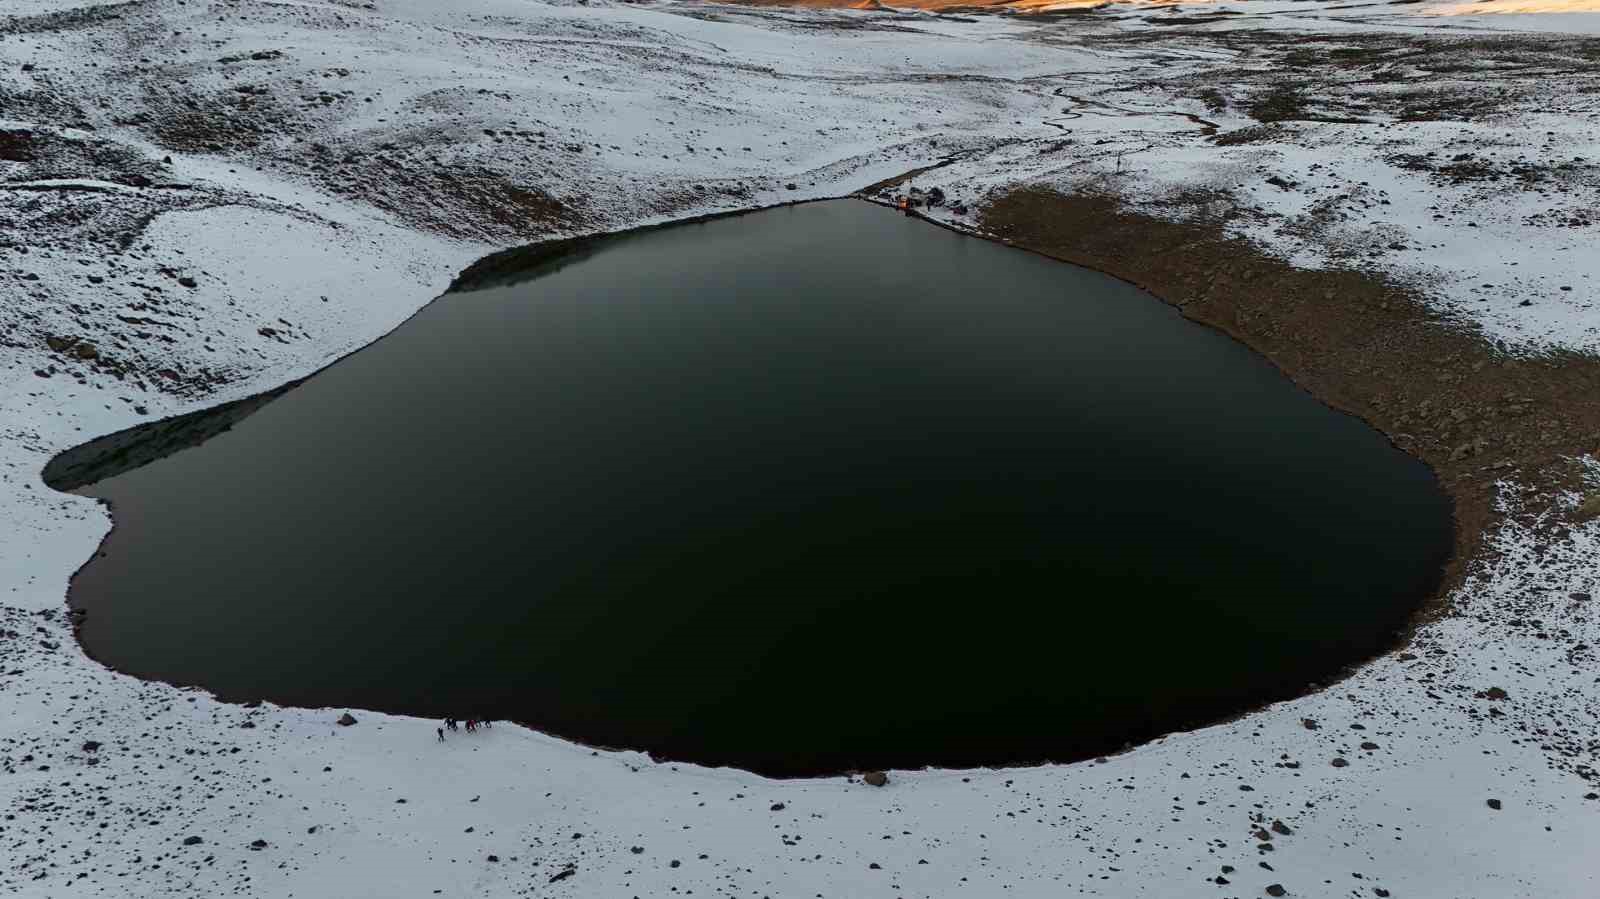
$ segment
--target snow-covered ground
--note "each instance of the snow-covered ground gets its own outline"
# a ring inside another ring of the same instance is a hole
[[[1455,614],[1422,626],[1409,646],[1320,693],[1093,763],[997,771],[896,772],[882,789],[840,778],[779,782],[582,748],[508,725],[436,743],[431,722],[368,713],[239,706],[109,672],[81,653],[63,600],[68,580],[110,526],[100,506],[47,490],[37,476],[52,454],[103,433],[269,388],[320,366],[398,325],[478,255],[518,242],[853,191],[902,172],[943,163],[916,179],[969,203],[1019,183],[1114,193],[1142,211],[1185,217],[1226,202],[1230,227],[1303,266],[1356,265],[1405,279],[1456,320],[1519,353],[1600,349],[1598,44],[1540,30],[1595,31],[1593,15],[1429,17],[1421,6],[1242,2],[1034,18],[519,0],[144,0],[119,4],[8,0],[0,24],[0,764],[0,891],[19,896],[1051,896],[1256,896],[1275,883],[1297,896],[1592,896],[1600,886],[1595,673],[1600,525],[1557,522],[1550,506],[1581,501],[1504,489],[1508,515],[1487,561],[1452,598]],[[1157,19],[1237,13],[1175,26]]]

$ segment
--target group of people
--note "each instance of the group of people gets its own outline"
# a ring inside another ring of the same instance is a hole
[[[438,741],[445,742],[445,730],[455,732],[463,728],[469,733],[482,728],[492,727],[492,722],[486,719],[468,719],[463,722],[459,722],[452,718],[445,718],[443,727],[436,728]]]

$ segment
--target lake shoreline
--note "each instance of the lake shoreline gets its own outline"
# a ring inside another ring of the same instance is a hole
[[[1293,664],[1285,664],[1282,675],[1265,681],[1251,676],[1247,681],[1254,686],[1245,691],[1243,682],[1234,685],[1231,681],[1218,682],[1219,690],[1225,682],[1228,687],[1212,698],[1203,692],[1194,694],[1192,709],[1186,704],[1181,707],[1188,710],[1175,716],[1170,712],[1149,713],[1149,722],[1137,715],[1125,722],[1106,726],[1110,732],[1103,738],[1090,738],[1086,735],[1095,732],[1096,728],[1088,726],[1089,718],[1082,719],[1082,728],[1074,727],[1071,743],[1078,744],[1068,751],[1066,742],[1054,750],[1041,746],[1036,755],[1027,745],[1035,740],[1046,745],[1053,741],[1040,737],[1018,740],[1016,745],[1005,751],[980,752],[959,748],[954,744],[946,749],[932,748],[936,741],[927,741],[929,749],[922,753],[904,748],[873,747],[870,740],[853,739],[845,741],[847,745],[864,747],[865,752],[851,754],[861,758],[861,765],[848,764],[853,759],[842,759],[837,765],[831,759],[825,764],[818,766],[798,760],[758,759],[741,765],[737,757],[742,753],[732,746],[718,747],[715,741],[710,741],[700,749],[688,743],[674,750],[669,742],[654,749],[662,760],[715,765],[729,765],[766,776],[787,778],[825,776],[859,769],[863,766],[877,768],[887,767],[916,768],[931,766],[958,770],[968,770],[980,767],[1021,767],[1052,763],[1067,763],[1087,760],[1134,745],[1139,745],[1172,733],[1190,730],[1225,720],[1230,720],[1247,711],[1303,695],[1307,681],[1324,682],[1332,672],[1347,670],[1351,665],[1335,653],[1328,654],[1337,657],[1332,660],[1338,668],[1330,668],[1325,661],[1300,668]],[[46,468],[46,480],[57,489],[82,487],[102,478],[115,478],[120,474],[137,468],[145,463],[197,445],[210,437],[230,429],[275,399],[295,388],[312,380],[308,377],[251,398],[183,416],[152,423],[134,431],[124,431],[93,441],[58,455]],[[112,665],[113,669],[145,678],[181,685],[200,685],[212,690],[221,700],[247,703],[265,700],[290,706],[325,707],[330,703],[370,709],[396,714],[430,716],[451,713],[453,709],[469,704],[463,697],[461,702],[443,702],[439,696],[429,695],[422,705],[405,701],[395,696],[368,695],[359,689],[352,692],[341,690],[318,697],[315,688],[307,692],[308,687],[283,680],[279,689],[273,689],[268,683],[278,683],[271,678],[264,678],[258,688],[241,687],[248,679],[229,678],[227,665],[212,672],[221,679],[211,680],[204,672],[207,666],[193,667],[175,663],[171,669],[162,672],[162,663],[148,656],[142,665],[138,660],[139,652],[133,652],[125,665]],[[660,230],[658,225],[610,234],[543,242],[525,247],[493,254],[468,266],[464,271],[477,274],[458,276],[454,283],[457,291],[466,291],[491,284],[513,284],[529,278],[553,277],[568,264],[577,264],[588,258],[590,249],[606,252],[601,246],[624,236],[637,236]],[[125,561],[106,563],[97,571],[90,569],[94,559],[100,558],[110,546],[111,555],[127,560],[141,551],[138,543],[112,544],[126,536],[127,515],[134,514],[147,518],[158,515],[157,506],[146,507],[143,512],[137,512],[144,502],[155,501],[156,497],[139,498],[137,491],[132,494],[119,493],[112,487],[112,493],[103,494],[110,506],[114,529],[106,537],[101,549],[74,575],[67,599],[78,612],[88,614],[90,625],[103,628],[109,626],[104,617],[105,613],[95,614],[97,607],[93,599],[94,595],[106,596],[107,578],[113,579],[108,583],[122,583],[136,571],[141,570],[142,564]],[[970,245],[974,253],[973,263],[986,273],[982,277],[986,284],[994,279],[1003,279],[1010,266],[1018,266],[1019,286],[1041,278],[1050,285],[1045,291],[1053,291],[1058,283],[1064,289],[1090,291],[1081,298],[1085,304],[1080,311],[1071,315],[1090,315],[1092,320],[1108,318],[1112,321],[1121,321],[1124,317],[1123,313],[1109,314],[1111,310],[1124,308],[1115,302],[1111,307],[1100,307],[1095,304],[1104,300],[1092,300],[1098,284],[1114,285],[1118,282],[1095,275],[1086,275],[1086,268],[1067,263],[1068,268],[1057,268],[1063,264],[1055,260],[1027,263],[1027,255],[1010,255],[1007,251],[1015,248],[1005,246],[1004,242],[989,240],[982,244]],[[375,352],[384,347],[390,347],[390,352],[380,353],[380,360],[372,361],[362,370],[371,371],[374,365],[386,365],[398,372],[406,371],[415,349],[433,345],[435,338],[450,334],[454,326],[449,327],[443,332],[438,332],[439,322],[450,321],[458,323],[471,320],[472,316],[479,314],[477,306],[467,297],[458,297],[447,293],[430,302],[424,309],[436,309],[436,314],[418,330],[402,333],[403,326],[338,360],[343,362],[360,357],[363,351]],[[1136,313],[1129,321],[1139,321],[1161,326],[1149,330],[1150,340],[1178,342],[1152,358],[1156,361],[1165,360],[1171,364],[1180,365],[1190,352],[1198,353],[1197,358],[1212,359],[1206,347],[1239,343],[1226,335],[1207,335],[1189,328],[1187,324],[1169,316],[1155,298],[1147,296],[1140,300],[1141,305],[1148,302],[1150,311]],[[567,717],[552,709],[554,717],[550,723],[537,725],[517,715],[513,709],[500,707],[503,703],[492,701],[481,711],[469,709],[457,714],[461,717],[469,717],[474,713],[496,718],[521,721],[541,732],[568,739],[583,745],[599,748],[613,745],[651,747],[651,740],[642,738],[632,742],[625,739],[619,744],[615,738],[595,738],[607,730],[616,730],[610,726],[600,730],[575,729],[556,723]],[[929,225],[938,226],[938,222],[909,220],[906,225],[897,224],[902,218],[891,211],[881,209],[881,204],[864,204],[858,199],[852,199],[848,201],[861,211],[845,215],[850,222],[860,218],[865,228],[867,222],[894,223],[882,235],[886,240],[890,233],[903,233],[909,237]],[[1376,615],[1371,626],[1365,629],[1352,626],[1348,639],[1359,639],[1363,646],[1371,645],[1374,638],[1381,640],[1388,632],[1393,615],[1379,609],[1371,610]],[[1255,372],[1267,382],[1289,386],[1282,378],[1282,372],[1267,365],[1261,365],[1258,355],[1252,352],[1238,353],[1230,351],[1216,358],[1214,362],[1219,363],[1248,355],[1253,362],[1241,370]],[[1403,601],[1408,611],[1433,592],[1431,586],[1415,593],[1410,588],[1411,569],[1405,567],[1406,588],[1396,587],[1396,601]],[[1293,420],[1313,429],[1321,427],[1321,414],[1301,419],[1297,411],[1299,401],[1296,397],[1294,403],[1279,410]],[[250,495],[246,484],[241,484],[235,501],[245,501],[252,507],[270,509],[272,504],[268,497],[257,496],[254,501],[242,499]],[[774,219],[760,226],[768,230],[798,228],[802,226],[777,223],[798,222],[808,217],[787,216],[781,219]],[[1384,595],[1378,582],[1364,587],[1351,586],[1357,597],[1366,596],[1369,589],[1373,590],[1372,596]],[[210,575],[200,577],[202,583],[227,583],[228,574],[213,570]],[[199,474],[211,468],[212,464],[201,462],[198,457],[192,457],[189,464],[192,474]],[[228,634],[218,633],[209,638],[200,640],[203,645],[227,645]],[[281,407],[276,407],[281,414],[275,418],[278,427],[284,427],[284,421],[295,422],[297,417]],[[1443,533],[1428,538],[1431,545],[1443,551],[1443,534],[1450,530],[1447,526],[1440,529]],[[1055,351],[1055,343],[1048,348],[1040,348],[1046,356],[1058,356],[1064,363],[1075,354],[1062,356]],[[200,537],[197,533],[181,541],[186,553],[194,552],[194,541]],[[1138,508],[1143,503],[1120,495],[1115,504]],[[1350,428],[1341,426],[1330,429],[1325,436],[1330,438],[1347,432],[1354,433]],[[1078,304],[1065,307],[1053,302],[1046,302],[1045,307],[1059,310],[1059,314],[1069,314],[1067,310]],[[1278,399],[1269,401],[1264,394],[1259,400],[1266,404],[1261,409],[1278,409]],[[1162,702],[1153,694],[1149,700],[1152,708],[1171,706],[1171,701]],[[693,241],[695,232],[691,231],[674,238],[680,246],[687,240]],[[1245,712],[1237,711],[1236,700],[1224,700],[1219,696],[1242,697]],[[1104,367],[1115,371],[1115,363],[1110,358],[1094,364],[1096,368]],[[248,434],[238,439],[256,443],[262,441],[262,432],[256,431],[253,438]],[[355,404],[370,414],[377,408],[362,399]],[[841,215],[840,211],[814,210],[810,218],[814,218],[819,213],[831,217]],[[1045,607],[1036,608],[1034,617],[1042,621],[1049,617]],[[115,645],[115,638],[100,636],[101,648]],[[1293,520],[1296,513],[1289,509],[1281,509],[1284,522]],[[955,229],[956,241],[978,236]],[[162,601],[169,604],[176,601],[183,591],[175,591]],[[435,305],[447,300],[464,306],[445,306],[441,314]],[[231,490],[221,483],[207,489],[207,493]],[[270,557],[282,554],[271,550],[271,541],[266,541],[262,546]],[[236,462],[225,466],[227,470],[252,470]],[[133,503],[127,507],[135,510],[132,514],[119,507],[124,498]],[[711,217],[696,217],[683,224],[698,224],[706,221]],[[289,589],[292,596],[315,588],[307,583],[302,590]],[[1178,650],[1173,647],[1173,659],[1182,657],[1191,650]],[[1222,377],[1222,372],[1231,370],[1231,363],[1217,367],[1218,377]],[[1267,554],[1273,557],[1279,552],[1290,552],[1289,548],[1280,546]],[[1356,447],[1352,446],[1351,458],[1364,458],[1365,450],[1354,452]],[[317,382],[321,388],[340,383],[337,377],[332,381]],[[203,610],[196,609],[194,614],[202,616],[188,618],[192,623],[203,619]],[[116,655],[112,650],[92,654],[103,661],[107,654]],[[1308,563],[1317,556],[1316,551],[1307,546]],[[1427,579],[1430,585],[1438,583],[1439,577],[1437,571]],[[1282,584],[1275,581],[1274,595],[1283,594]],[[1249,451],[1237,448],[1225,454],[1229,457],[1236,457],[1237,453]],[[91,574],[89,588],[83,587],[85,571]],[[1130,693],[1130,707],[1142,708],[1145,704],[1134,702]],[[1290,388],[1284,397],[1293,397],[1301,392]],[[81,627],[76,631],[81,643],[85,637],[85,631]],[[1378,560],[1373,560],[1374,571],[1384,571]],[[1355,429],[1370,435],[1371,431],[1364,424]],[[1078,675],[1071,675],[1072,679],[1091,676],[1087,670]],[[188,476],[182,479],[188,490],[193,486]],[[978,253],[979,248],[985,245],[998,248]],[[169,544],[172,537],[166,536],[157,545]],[[543,383],[555,373],[547,373],[538,380]],[[1130,346],[1129,351],[1150,354],[1150,349],[1140,351]],[[120,611],[112,607],[110,614],[114,620]],[[85,490],[89,496],[101,496],[95,490]],[[390,341],[400,340],[401,348],[394,348]],[[1341,466],[1327,465],[1330,472],[1339,470]],[[1173,416],[1183,416],[1183,411],[1170,410]],[[1064,523],[1057,526],[1063,529],[1062,534],[1070,533]],[[1216,639],[1226,641],[1225,634],[1218,632]],[[1168,591],[1158,590],[1155,596],[1166,596]],[[839,210],[849,210],[849,204],[840,204]],[[300,425],[293,425],[290,433],[301,430]],[[270,663],[263,661],[264,668],[275,670]],[[1272,396],[1277,398],[1279,388],[1274,386]],[[247,576],[243,584],[253,583],[254,579]],[[746,215],[757,210],[734,213],[734,215]],[[1112,629],[1121,630],[1121,626],[1111,622]],[[1353,601],[1352,612],[1359,606],[1359,601]],[[1061,581],[1062,585],[1071,587],[1072,581]],[[1438,494],[1438,485],[1434,483],[1432,493]],[[792,660],[782,667],[792,667],[796,662]],[[1312,493],[1306,493],[1305,501],[1312,500]],[[169,566],[160,564],[158,570],[165,571]],[[1448,518],[1441,517],[1440,521],[1448,526]],[[1424,523],[1419,520],[1415,526],[1423,529]],[[827,727],[819,725],[815,730],[826,731]],[[85,588],[90,592],[90,599],[85,599]],[[503,673],[506,678],[513,678],[510,671]],[[1167,638],[1154,634],[1158,642]],[[238,651],[247,655],[247,650],[241,646]],[[716,240],[727,241],[725,233]],[[132,461],[119,468],[116,463]],[[1379,455],[1387,457],[1391,454],[1386,450]],[[1229,420],[1230,416],[1223,414],[1221,421]],[[324,388],[320,395],[325,397],[329,394]],[[357,501],[353,507],[360,508],[363,504]],[[1377,528],[1383,526],[1377,522],[1370,523]],[[1352,616],[1352,622],[1365,616]],[[1267,655],[1280,650],[1262,651]],[[1239,381],[1238,386],[1243,386],[1249,381]],[[1206,595],[1203,589],[1194,596]],[[1382,468],[1369,473],[1376,476]],[[692,319],[692,307],[686,310]],[[1183,350],[1182,346],[1190,346],[1193,350]],[[171,476],[157,476],[159,481]],[[1160,415],[1157,419],[1166,420],[1166,415]],[[332,363],[320,371],[333,368]],[[1097,314],[1091,311],[1098,308],[1102,311]],[[187,657],[185,649],[178,654]],[[1296,458],[1292,453],[1284,459]],[[1029,676],[1024,680],[1032,681],[1035,677]],[[1178,553],[1169,562],[1184,554]],[[427,366],[429,371],[437,370],[432,366]],[[1157,441],[1156,446],[1162,445],[1165,441]],[[1287,641],[1288,632],[1281,635]],[[299,446],[298,442],[291,441],[291,445]],[[84,622],[80,615],[75,621]],[[314,560],[303,563],[315,565]],[[1246,586],[1249,582],[1241,582],[1240,586]],[[138,604],[131,604],[129,608],[136,608]],[[1229,666],[1218,666],[1219,671]],[[939,240],[950,241],[949,236]],[[1063,353],[1070,348],[1062,346]],[[352,396],[347,402],[356,402]],[[1159,565],[1150,570],[1159,571]],[[166,628],[157,628],[165,634]],[[139,537],[126,537],[136,541]],[[1358,445],[1364,447],[1368,444],[1364,442]],[[1111,585],[1101,585],[1109,590]],[[155,533],[163,533],[158,527]],[[989,273],[996,265],[1001,266]],[[995,730],[1001,729],[997,722]],[[796,234],[805,234],[803,229]],[[1150,346],[1158,346],[1163,344],[1155,343]],[[1332,462],[1330,457],[1323,462]],[[1397,461],[1399,454],[1393,454]],[[1032,273],[1023,277],[1024,272]],[[713,239],[709,233],[707,239]],[[1375,555],[1384,555],[1375,551]],[[1376,631],[1368,634],[1375,627]]]
[[[1225,233],[1219,223],[1187,223],[1155,218],[1127,208],[1109,197],[1068,194],[1022,187],[998,197],[981,210],[979,232],[993,239],[1112,275],[1160,298],[1187,318],[1222,332],[1261,356],[1325,405],[1363,420],[1433,470],[1455,503],[1456,548],[1431,602],[1421,609],[1411,628],[1447,611],[1447,597],[1486,559],[1485,538],[1502,520],[1494,492],[1502,479],[1519,479],[1551,495],[1582,488],[1584,472],[1569,460],[1593,449],[1591,434],[1600,433],[1600,397],[1586,388],[1600,381],[1600,359],[1582,356],[1520,357],[1504,354],[1466,327],[1442,320],[1405,286],[1365,272],[1299,268]],[[1524,409],[1515,420],[1494,422],[1498,440],[1484,444],[1488,430],[1428,426],[1413,414],[1419,403],[1453,409],[1475,401],[1483,404],[1515,391]],[[1409,330],[1420,331],[1418,342],[1384,352],[1375,336]],[[1148,246],[1171,246],[1176,252],[1140,252],[1139,246],[1117,242],[1134,234],[1148,235]],[[1553,439],[1535,427],[1546,424],[1539,414],[1562,417],[1565,427]],[[1324,298],[1285,311],[1279,299],[1286,293]],[[1418,368],[1442,370],[1453,380],[1421,377]],[[1478,376],[1467,385],[1461,372]]]

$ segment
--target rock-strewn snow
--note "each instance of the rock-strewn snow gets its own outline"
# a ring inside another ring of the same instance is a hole
[[[1410,645],[1323,692],[1096,763],[999,771],[894,773],[884,789],[836,779],[779,782],[593,751],[506,725],[437,743],[431,722],[367,713],[238,706],[106,671],[81,653],[62,600],[68,580],[110,525],[96,504],[47,491],[37,474],[54,452],[121,427],[264,389],[309,371],[395,327],[478,254],[519,241],[847,192],[910,169],[946,162],[917,179],[969,202],[1018,182],[1115,192],[1142,209],[1189,216],[1225,195],[1248,211],[1228,225],[1304,265],[1357,264],[1408,277],[1447,312],[1518,352],[1596,348],[1595,45],[1559,35],[1503,34],[1544,20],[1425,19],[1302,3],[1208,5],[1241,15],[1180,27],[1151,22],[1197,10],[1136,10],[1047,19],[510,0],[70,3],[12,0],[0,22],[0,500],[0,889],[19,896],[271,895],[1254,896],[1279,883],[1292,895],[1585,896],[1597,889],[1593,646],[1600,524],[1557,525],[1548,498],[1504,486],[1508,515],[1489,563],[1452,597],[1458,614],[1421,627]]]

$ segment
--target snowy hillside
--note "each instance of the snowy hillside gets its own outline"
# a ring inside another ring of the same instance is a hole
[[[81,652],[63,595],[111,524],[101,506],[45,488],[38,473],[56,452],[127,426],[257,393],[312,371],[393,329],[484,253],[536,240],[861,191],[904,175],[953,198],[930,216],[983,234],[985,207],[1021,187],[1108,198],[1135,214],[1200,222],[1302,268],[1356,270],[1406,286],[1437,316],[1515,359],[1600,352],[1600,44],[1593,14],[1429,17],[1425,6],[1246,2],[1007,15],[521,0],[140,0],[111,4],[10,0],[0,10],[0,600],[0,890],[9,896],[1258,896],[1279,885],[1291,896],[1592,896],[1600,887],[1595,674],[1600,521],[1570,513],[1600,481],[1592,458],[1557,489],[1503,475],[1504,509],[1449,607],[1398,651],[1307,697],[1095,762],[1011,770],[893,772],[883,788],[845,777],[781,782],[591,750],[508,725],[439,744],[431,722],[350,710],[241,706],[108,671]]]

